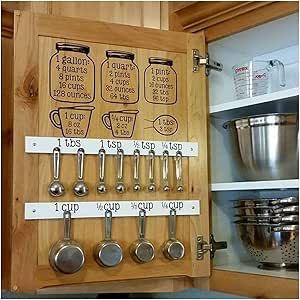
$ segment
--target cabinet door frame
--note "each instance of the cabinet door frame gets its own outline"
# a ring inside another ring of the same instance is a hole
[[[187,277],[194,278],[206,278],[210,276],[210,260],[207,254],[203,260],[196,260],[196,247],[197,235],[202,234],[207,241],[209,237],[208,170],[207,147],[207,124],[208,106],[206,102],[206,80],[204,67],[197,73],[192,73],[192,49],[198,48],[204,56],[205,50],[204,33],[194,34],[165,31],[124,25],[112,24],[87,20],[48,15],[34,14],[27,12],[15,11],[15,41],[14,45],[15,55],[14,90],[13,181],[12,212],[11,218],[13,231],[11,245],[11,268],[9,273],[10,279],[10,289],[16,291],[34,291],[46,286],[45,281],[41,281],[37,276],[37,271],[46,279],[49,269],[37,269],[38,229],[37,222],[24,220],[24,204],[26,200],[35,199],[39,192],[38,184],[32,184],[30,179],[39,177],[38,170],[39,160],[38,155],[29,155],[24,152],[24,136],[38,134],[38,88],[39,84],[38,37],[45,36],[75,40],[149,49],[185,53],[191,58],[187,60],[187,93],[189,101],[186,106],[189,123],[194,125],[188,130],[188,141],[199,143],[199,156],[190,158],[189,165],[188,195],[190,199],[200,199],[201,209],[201,215],[189,217],[190,225],[191,257],[191,270]],[[78,284],[82,280],[69,277],[51,281],[48,286],[58,285]],[[173,291],[178,287],[173,286]]]

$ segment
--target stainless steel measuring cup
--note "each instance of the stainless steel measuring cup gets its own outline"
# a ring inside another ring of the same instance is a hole
[[[56,271],[66,274],[72,274],[78,272],[82,267],[84,263],[85,259],[84,251],[80,245],[76,241],[71,239],[71,214],[68,210],[63,213],[64,225],[64,239],[56,242],[51,248],[49,254],[49,262],[52,268]]]
[[[99,158],[99,183],[97,187],[97,192],[101,194],[106,192],[107,191],[105,183],[105,151],[104,149],[100,149],[98,154]]]
[[[183,258],[184,257],[185,249],[183,243],[182,243],[177,239],[176,238],[176,211],[177,210],[174,209],[170,210],[169,221],[169,240],[167,240],[163,247],[163,252],[166,258],[167,258],[171,260],[178,260]]]
[[[60,181],[59,177],[60,173],[60,148],[56,147],[53,150],[53,179],[48,188],[48,191],[51,196],[56,197],[62,196],[65,192],[65,189],[63,185]]]
[[[83,179],[84,173],[84,159],[85,155],[84,150],[83,148],[79,148],[77,154],[77,160],[78,174],[78,178],[73,187],[73,191],[75,195],[80,197],[85,196],[88,194],[89,190],[87,185],[84,181]]]
[[[152,243],[149,240],[145,239],[146,214],[146,210],[140,210],[139,213],[139,238],[131,245],[130,250],[131,257],[137,262],[140,263],[145,263],[149,262],[154,259],[155,254],[154,247]]]
[[[116,192],[120,193],[124,193],[126,189],[124,183],[123,178],[123,174],[124,156],[124,152],[122,149],[118,149],[117,152],[117,180],[115,188]]]
[[[94,257],[96,261],[100,266],[111,267],[117,266],[122,260],[123,258],[123,252],[121,246],[115,241],[111,239],[112,221],[112,213],[110,210],[106,210],[105,215],[105,239],[95,246],[94,251]]]

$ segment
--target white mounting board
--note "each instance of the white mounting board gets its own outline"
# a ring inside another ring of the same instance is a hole
[[[134,150],[137,149],[140,151],[140,155],[148,155],[150,150],[154,150],[155,155],[162,155],[165,150],[169,151],[169,156],[176,156],[176,151],[181,151],[182,155],[186,157],[194,156],[198,156],[198,143],[189,142],[165,141],[132,140],[106,139],[92,139],[86,138],[82,139],[76,138],[54,137],[25,136],[25,153],[52,153],[55,147],[59,147],[62,154],[76,154],[79,148],[83,148],[86,154],[98,154],[98,152],[102,147],[108,155],[116,155],[118,149],[122,149],[124,151],[124,155],[133,155]]]
[[[165,216],[169,215],[171,209],[175,209],[177,215],[200,215],[200,205],[199,200],[159,200],[151,201],[148,200],[144,201],[100,201],[78,202],[29,202],[25,203],[25,220],[50,219],[59,219],[63,217],[63,211],[71,211],[71,218],[91,218],[104,217],[105,211],[110,209],[113,217],[131,217],[138,216],[141,209],[145,210],[147,216]]]

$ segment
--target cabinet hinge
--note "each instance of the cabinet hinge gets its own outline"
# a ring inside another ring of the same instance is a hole
[[[220,63],[210,58],[208,52],[205,57],[201,56],[199,50],[197,49],[193,49],[193,72],[198,72],[200,67],[200,66],[204,65],[206,69],[205,72],[207,76],[209,75],[210,71],[210,70],[214,70],[219,71],[219,72],[223,70],[223,65]]]
[[[204,258],[204,254],[209,251],[210,253],[210,258],[213,259],[214,257],[215,251],[223,249],[227,249],[227,243],[226,241],[216,242],[214,239],[214,237],[212,233],[210,236],[210,243],[206,243],[208,242],[204,241],[203,236],[197,236],[197,240],[196,245],[197,252],[196,257],[197,255],[197,260],[201,260]]]

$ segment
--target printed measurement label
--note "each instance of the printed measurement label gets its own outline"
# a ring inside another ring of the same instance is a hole
[[[95,65],[92,59],[88,55],[90,51],[89,47],[84,45],[71,43],[58,42],[56,45],[57,52],[51,56],[49,65],[50,71],[50,96],[57,101],[75,103],[88,103],[94,101],[95,91]]]
[[[148,155],[150,150],[154,151],[156,155],[162,155],[165,150],[169,151],[169,156],[176,156],[176,152],[180,151],[184,157],[198,156],[198,143],[188,142],[155,141],[139,140],[128,140],[106,139],[82,139],[58,137],[45,137],[25,136],[25,153],[52,153],[55,147],[59,147],[62,154],[76,154],[79,148],[83,148],[86,154],[97,154],[102,147],[106,152],[106,154],[112,155],[116,155],[118,149],[122,149],[125,155],[133,155],[134,150],[136,149],[140,150],[140,155]]]
[[[63,211],[70,211],[72,218],[88,218],[105,217],[105,210],[112,210],[112,217],[131,217],[138,216],[141,209],[145,210],[147,216],[168,216],[171,209],[175,209],[177,215],[200,215],[200,200],[159,200],[155,201],[100,201],[78,202],[45,202],[31,203],[29,202],[25,203],[25,220],[44,219],[58,219],[63,217]]]

